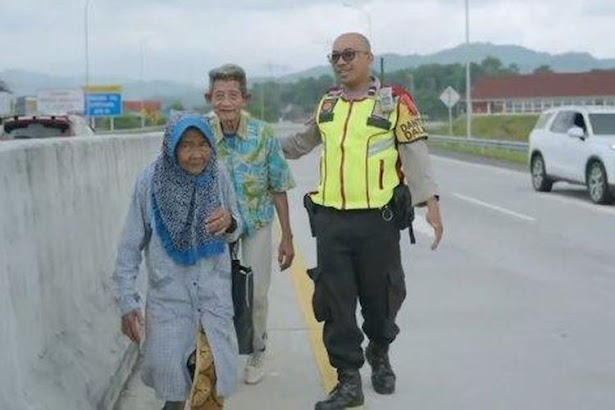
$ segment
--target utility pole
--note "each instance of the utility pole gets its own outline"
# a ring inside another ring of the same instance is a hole
[[[144,38],[141,38],[140,43],[140,115],[141,125],[140,123],[141,128],[145,128],[145,118],[144,95]]]
[[[85,110],[84,115],[87,123],[91,126],[90,122],[88,100],[88,95],[90,83],[89,62],[89,6],[90,0],[85,0],[84,13],[84,30],[85,52],[85,73],[84,104],[84,108]]]
[[[264,94],[265,87],[264,83],[261,83],[260,88],[261,88],[260,93],[260,118],[263,122],[265,120],[264,113],[264,105],[265,101]]]
[[[472,118],[472,114],[471,85],[471,74],[470,76],[471,58],[469,52],[470,51],[469,30],[469,0],[465,0],[466,40],[466,54],[467,52],[466,60],[467,58],[466,65],[466,138],[471,138],[472,133],[471,126]]]

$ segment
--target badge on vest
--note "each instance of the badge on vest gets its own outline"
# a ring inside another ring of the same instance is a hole
[[[367,125],[387,130],[391,128],[391,123],[388,119],[391,113],[395,108],[395,101],[393,97],[392,88],[390,87],[384,87],[379,90],[378,91],[374,108],[371,115],[367,121]]]
[[[374,115],[372,115],[368,118],[367,123],[367,125],[383,129],[388,130],[391,128],[391,122],[386,118]]]
[[[324,99],[321,105],[318,117],[319,122],[328,122],[333,121],[333,116],[334,118],[333,112],[336,104],[339,98],[328,98]]]
[[[393,95],[393,91],[391,87],[382,87],[378,92],[378,100],[380,108],[383,114],[387,116],[395,109],[395,101]]]

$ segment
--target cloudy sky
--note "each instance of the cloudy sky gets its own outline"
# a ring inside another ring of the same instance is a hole
[[[245,66],[249,75],[285,74],[325,63],[325,57],[335,36],[344,31],[357,31],[371,35],[374,51],[404,54],[425,54],[456,46],[465,41],[465,0],[345,0],[223,0],[0,0],[0,36],[2,47],[0,71],[15,68],[65,76],[85,76],[85,10],[88,3],[89,49],[90,76],[95,77],[116,77],[140,79],[142,60],[145,80],[166,79],[201,84],[208,69],[225,62],[236,62]],[[586,51],[600,58],[615,58],[615,42],[606,39],[615,22],[615,0],[470,0],[470,40],[475,41],[521,45],[535,50],[551,52]]]

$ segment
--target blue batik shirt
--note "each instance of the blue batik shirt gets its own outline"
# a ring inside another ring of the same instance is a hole
[[[275,137],[273,127],[266,123],[251,117],[248,112],[242,112],[239,126],[235,135],[224,135],[218,118],[213,112],[206,115],[216,136],[219,160],[225,164],[231,176],[244,226],[244,235],[248,236],[271,223],[275,212],[272,193],[284,192],[294,187],[295,183],[287,162],[283,154],[279,140]]]

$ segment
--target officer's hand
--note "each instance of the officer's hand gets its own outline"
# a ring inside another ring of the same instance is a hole
[[[433,227],[434,231],[434,241],[431,246],[431,250],[436,250],[443,236],[443,226],[440,211],[438,199],[435,197],[431,197],[427,202],[427,213],[426,218],[428,223]]]
[[[139,343],[142,341],[144,332],[144,318],[141,309],[136,309],[129,312],[122,316],[122,320],[121,329],[124,334],[129,337],[129,339],[135,343]]]

